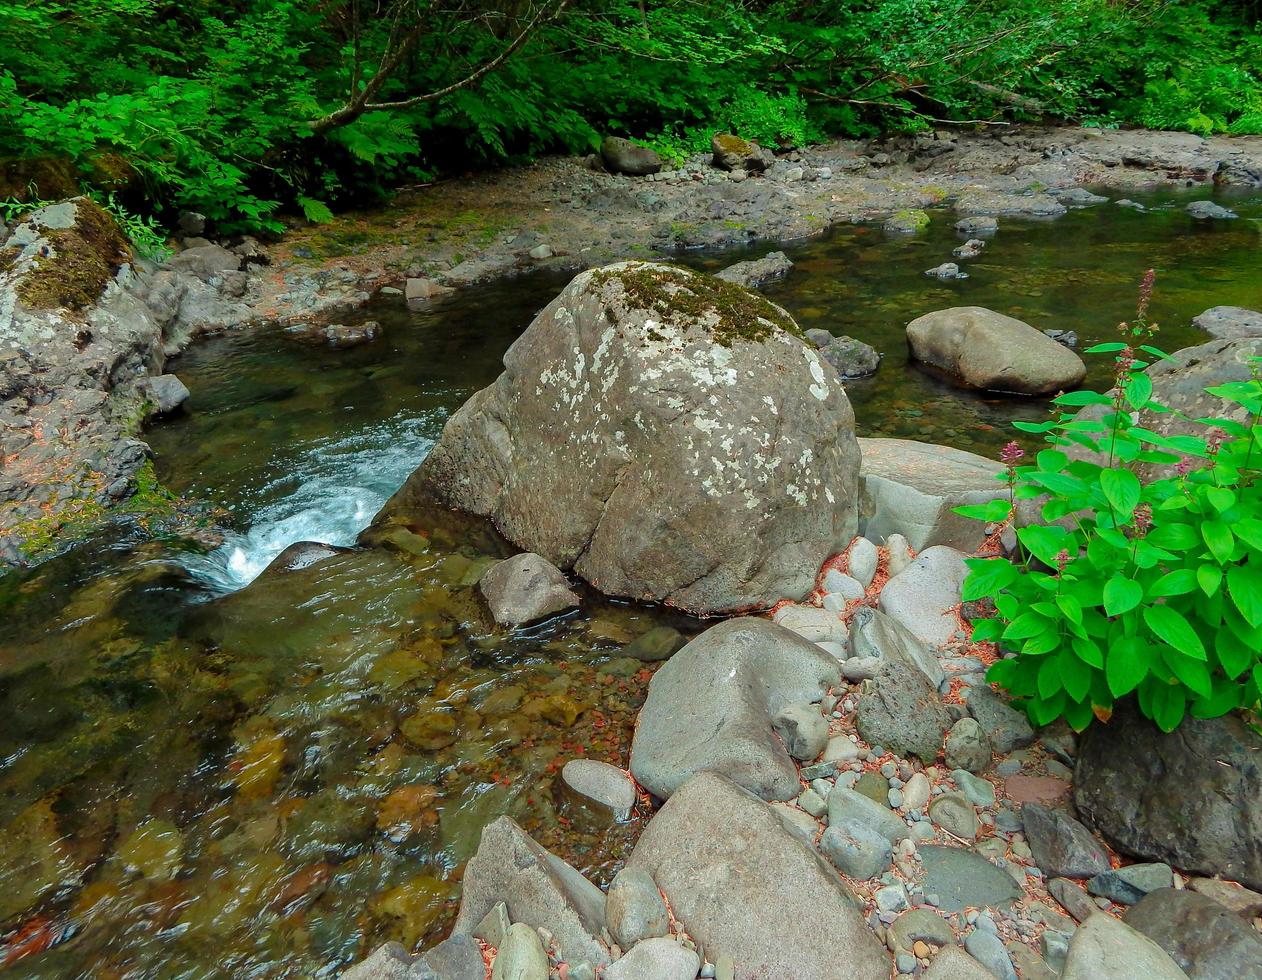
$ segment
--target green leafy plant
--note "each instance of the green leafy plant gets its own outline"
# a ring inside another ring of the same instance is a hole
[[[1125,340],[1097,345],[1089,352],[1116,358],[1115,386],[1109,394],[1080,390],[1057,397],[1055,418],[1043,423],[1013,423],[1022,430],[1043,434],[1050,445],[1027,463],[1022,449],[1013,442],[1002,453],[1013,498],[959,509],[963,515],[991,521],[1011,519],[1024,500],[1037,509],[1042,520],[1017,528],[1018,557],[971,559],[964,600],[994,598],[995,616],[975,621],[974,640],[996,641],[1009,656],[994,663],[987,678],[1009,689],[1038,725],[1060,717],[1080,731],[1095,717],[1107,718],[1116,700],[1134,695],[1142,712],[1166,732],[1175,729],[1187,714],[1204,719],[1257,705],[1262,693],[1262,386],[1255,366],[1251,378],[1210,387],[1206,391],[1234,408],[1239,418],[1180,419],[1205,433],[1163,435],[1143,423],[1146,418],[1171,411],[1152,399],[1153,384],[1140,357],[1165,358],[1148,340],[1155,328],[1146,318],[1153,276],[1148,272],[1136,320],[1122,326]]]

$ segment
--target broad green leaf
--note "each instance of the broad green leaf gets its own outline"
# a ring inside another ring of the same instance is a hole
[[[1072,647],[1078,658],[1091,667],[1097,669],[1103,668],[1105,659],[1100,647],[1095,641],[1085,637],[1075,637],[1072,642]]]
[[[1150,598],[1174,596],[1185,594],[1196,589],[1197,585],[1196,572],[1189,568],[1180,568],[1166,574],[1158,579],[1148,587],[1147,594]]]
[[[1020,576],[1017,568],[1005,558],[985,559],[987,560],[972,559],[968,561],[970,572],[963,585],[962,598],[966,601],[994,597],[1014,582]]]
[[[1105,584],[1103,597],[1105,613],[1111,616],[1118,616],[1136,607],[1143,600],[1144,592],[1143,587],[1137,582],[1120,574],[1116,574]]]
[[[1167,605],[1155,605],[1146,607],[1143,611],[1144,621],[1155,635],[1175,649],[1187,656],[1203,661],[1207,659],[1205,649],[1201,639],[1183,615]]]
[[[1119,521],[1129,518],[1140,499],[1141,487],[1137,476],[1128,469],[1107,469],[1100,474],[1101,488],[1110,505],[1116,510]]]
[[[1245,673],[1257,657],[1257,653],[1231,630],[1221,629],[1215,634],[1215,650],[1220,666],[1229,679],[1235,680]]]
[[[1148,675],[1147,646],[1137,637],[1125,637],[1109,647],[1105,656],[1105,670],[1108,687],[1114,697],[1121,697],[1133,691]]]
[[[1112,405],[1114,401],[1109,397],[1093,391],[1081,390],[1062,394],[1053,399],[1054,404],[1072,407],[1077,407],[1091,405]]]
[[[1174,675],[1190,690],[1202,697],[1209,697],[1212,693],[1212,685],[1208,669],[1205,662],[1187,657],[1173,651],[1164,651],[1163,656],[1164,662]]]
[[[1033,612],[1026,612],[1014,619],[1004,631],[1003,638],[1009,640],[1026,639],[1040,634],[1050,625],[1045,618]]]
[[[1037,677],[1037,687],[1040,697],[1046,699],[1050,698],[1063,689],[1061,674],[1060,662],[1058,657],[1046,657],[1040,666]]]
[[[1124,390],[1127,401],[1133,408],[1140,409],[1146,406],[1151,397],[1153,386],[1152,382],[1146,373],[1137,373],[1132,375]]]
[[[1061,678],[1061,682],[1068,697],[1075,701],[1080,701],[1086,697],[1091,687],[1092,670],[1082,661],[1067,651],[1062,651],[1056,658]]]
[[[1047,472],[1057,472],[1068,465],[1069,457],[1063,451],[1050,449],[1041,451],[1037,455],[1037,464],[1040,470]]]
[[[1128,345],[1121,342],[1107,342],[1094,345],[1084,350],[1084,353],[1093,354],[1115,353],[1124,350]]]
[[[1208,487],[1205,492],[1206,498],[1216,511],[1221,513],[1232,507],[1236,502],[1236,493],[1230,489],[1223,487]]]
[[[1198,585],[1203,593],[1207,596],[1213,596],[1220,586],[1222,577],[1222,571],[1220,567],[1210,564],[1202,564],[1196,568],[1196,577]]]
[[[980,619],[973,621],[973,627],[972,640],[977,642],[998,640],[1001,636],[1003,631],[1003,625],[998,619]]]
[[[1230,527],[1226,522],[1219,520],[1212,520],[1203,522],[1201,529],[1202,536],[1211,553],[1221,563],[1230,559],[1234,546],[1234,536]]]
[[[1182,689],[1176,686],[1162,684],[1154,687],[1152,693],[1153,721],[1166,733],[1173,731],[1183,719],[1186,708],[1186,697]]]
[[[1250,565],[1233,565],[1228,569],[1226,574],[1229,594],[1233,603],[1250,625],[1256,627],[1262,624],[1262,573]]]
[[[1056,604],[1067,619],[1076,624],[1081,624],[1083,616],[1082,607],[1078,599],[1072,595],[1063,593],[1057,595],[1055,599]]]

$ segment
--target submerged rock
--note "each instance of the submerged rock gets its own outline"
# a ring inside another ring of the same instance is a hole
[[[697,637],[665,663],[654,676],[632,740],[630,769],[636,780],[657,797],[667,799],[698,770],[717,771],[765,799],[787,800],[797,796],[800,787],[797,768],[774,724],[786,708],[818,702],[829,688],[840,683],[838,662],[818,646],[767,620],[744,618],[723,622]]]
[[[498,563],[484,573],[478,584],[497,624],[509,626],[522,625],[580,605],[579,596],[572,591],[563,573],[537,554],[523,553]]]
[[[1255,888],[1262,887],[1262,738],[1241,718],[1229,715],[1214,719],[1186,718],[1175,732],[1165,735],[1131,703],[1118,704],[1108,725],[1092,725],[1083,736],[1074,779],[1074,799],[1083,820],[1121,852],[1204,874],[1217,874]]]
[[[888,234],[899,235],[919,233],[930,226],[930,219],[927,213],[922,210],[907,210],[898,212],[885,220],[883,224],[883,230]]]
[[[1228,220],[1238,218],[1237,213],[1214,202],[1201,200],[1189,203],[1185,209],[1190,217],[1197,220]]]
[[[838,376],[802,338],[788,314],[752,292],[704,275],[664,265],[630,262],[581,273],[537,318],[505,355],[505,371],[493,385],[475,394],[446,425],[437,446],[375,520],[403,522],[432,502],[490,518],[506,537],[611,594],[654,600],[704,615],[762,606],[810,592],[815,569],[852,539],[859,458],[850,406]]]
[[[785,277],[793,268],[793,264],[782,251],[774,251],[758,259],[738,262],[725,268],[716,274],[717,278],[748,288],[758,288],[766,283]]]
[[[835,976],[839,963],[852,980],[889,980],[890,959],[865,924],[856,901],[839,875],[814,851],[787,831],[769,805],[717,773],[701,772],[679,789],[646,827],[630,859],[630,866],[648,871],[664,891],[676,916],[712,962],[730,956],[735,980],[769,977],[824,977]]]
[[[841,378],[846,380],[870,376],[879,369],[881,354],[872,346],[849,336],[843,335],[830,338],[827,343],[819,344],[820,356],[836,370]]]
[[[908,323],[907,335],[912,354],[916,359],[945,371],[969,387],[1016,394],[1047,395],[1076,387],[1085,378],[1086,368],[1078,355],[1047,337],[1039,330],[1017,319],[980,307],[955,307],[926,314]]]
[[[589,759],[571,759],[562,768],[561,777],[566,787],[578,796],[607,810],[615,820],[626,820],[636,801],[635,785],[625,771],[611,764]]]

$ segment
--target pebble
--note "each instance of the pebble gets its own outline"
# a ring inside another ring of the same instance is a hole
[[[978,821],[976,813],[971,803],[962,793],[947,793],[934,800],[929,809],[931,819],[937,824],[953,836],[970,841],[976,838],[978,827]]]
[[[931,784],[928,777],[923,773],[917,773],[912,775],[902,790],[902,804],[908,811],[915,811],[923,809],[927,804],[931,794]]]
[[[1017,975],[1013,967],[1010,956],[1002,943],[994,933],[977,929],[966,938],[964,944],[966,951],[999,980],[1017,980]]]
[[[902,883],[888,885],[876,890],[874,897],[878,910],[895,913],[903,911],[910,906],[906,889]]]
[[[1096,906],[1086,892],[1073,881],[1063,878],[1053,878],[1048,883],[1048,893],[1076,920],[1081,923],[1097,911]]]
[[[818,818],[824,815],[827,811],[827,802],[812,788],[808,788],[797,798],[798,805],[806,812],[812,816]]]
[[[952,771],[951,776],[960,789],[972,804],[982,807],[990,806],[995,803],[995,786],[989,781],[977,776],[965,769],[957,769]]]
[[[912,954],[908,953],[899,953],[895,959],[896,968],[899,974],[911,974],[915,972],[917,965],[916,957]]]
[[[871,541],[864,537],[858,537],[852,543],[848,552],[847,567],[849,575],[865,589],[871,584],[879,563],[879,553],[877,548]]]

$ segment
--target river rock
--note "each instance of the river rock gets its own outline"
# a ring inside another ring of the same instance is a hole
[[[394,942],[387,942],[378,947],[370,955],[341,974],[341,980],[407,980],[412,958],[401,944]]]
[[[896,843],[910,836],[908,828],[901,818],[886,806],[873,800],[861,792],[846,787],[838,783],[828,796],[828,822],[830,826],[842,826],[853,820],[874,830],[891,843]]]
[[[672,937],[651,938],[640,942],[607,968],[602,975],[605,980],[694,980],[701,966],[700,958],[697,953],[684,947]]]
[[[1186,980],[1187,976],[1161,947],[1133,928],[1106,914],[1097,914],[1089,917],[1075,932],[1070,942],[1061,980],[1101,980],[1105,978],[1136,977],[1145,980]]]
[[[1053,878],[1048,883],[1049,894],[1079,922],[1085,921],[1089,916],[1096,913],[1099,909],[1083,888],[1071,880],[1063,878]]]
[[[1035,734],[1025,714],[1011,707],[1004,698],[987,685],[969,687],[964,693],[969,712],[982,728],[996,753],[1006,755],[1017,749],[1032,745],[1035,739]]]
[[[859,456],[849,401],[835,373],[802,338],[789,315],[756,294],[706,275],[664,265],[629,261],[579,274],[507,351],[500,379],[473,396],[447,423],[434,449],[375,520],[408,524],[436,503],[490,518],[506,537],[611,594],[660,601],[701,615],[770,606],[782,598],[801,598],[814,586],[814,570],[854,537]]]
[[[938,908],[949,913],[971,908],[1006,908],[1023,893],[1011,877],[974,850],[961,847],[923,844],[918,849],[925,872],[922,888],[925,893],[938,895]]]
[[[648,871],[665,893],[675,916],[712,962],[730,956],[735,980],[763,977],[822,977],[834,975],[840,963],[852,980],[888,980],[891,961],[864,922],[853,894],[822,857],[787,832],[768,805],[718,773],[702,772],[692,778],[670,798],[645,829],[630,858],[630,866]]]
[[[949,768],[962,770],[972,773],[981,773],[992,763],[993,751],[990,740],[978,722],[973,717],[964,717],[954,723],[947,735],[944,751],[944,758]]]
[[[1243,887],[1236,883],[1223,881],[1219,879],[1193,877],[1188,882],[1188,887],[1227,908],[1234,913],[1246,919],[1251,919],[1262,915],[1262,894]]]
[[[879,661],[904,663],[920,671],[933,689],[937,689],[946,676],[936,655],[905,627],[888,615],[869,607],[858,607],[851,617],[851,647],[855,658],[873,658]]]
[[[860,438],[861,462],[859,514],[860,533],[878,540],[900,531],[916,552],[935,545],[946,545],[971,555],[986,538],[986,523],[956,515],[954,508],[1009,497],[1008,487],[996,477],[1004,473],[1003,465],[975,454],[945,446],[903,439],[881,438]]]
[[[1175,732],[1167,735],[1142,716],[1131,702],[1118,703],[1108,725],[1092,725],[1082,737],[1074,781],[1074,799],[1083,821],[1117,849],[1140,858],[1161,861],[1190,871],[1221,876],[1262,889],[1262,738],[1240,718],[1230,714],[1216,719],[1186,718]]]
[[[960,260],[968,260],[976,258],[980,256],[984,250],[986,244],[985,240],[978,238],[972,238],[959,246],[955,247],[952,251],[952,256]]]
[[[1238,218],[1237,213],[1214,202],[1202,200],[1191,202],[1185,208],[1187,215],[1196,220],[1226,220]]]
[[[1086,827],[1062,810],[1054,810],[1036,803],[1027,803],[1022,810],[1024,832],[1035,862],[1048,878],[1058,877],[1084,879],[1109,871],[1111,866],[1107,853]]]
[[[889,938],[894,950],[911,951],[916,942],[922,942],[940,947],[953,946],[955,939],[954,934],[948,922],[931,908],[923,907],[904,912],[889,926]]]
[[[1262,312],[1231,306],[1218,306],[1206,310],[1192,319],[1192,324],[1218,339],[1233,339],[1262,337]]]
[[[986,237],[994,235],[998,229],[998,221],[994,216],[980,215],[963,218],[955,222],[954,227],[958,233],[969,238],[976,237]]]
[[[627,820],[636,801],[636,791],[633,781],[624,770],[610,764],[590,759],[571,759],[562,768],[561,777],[566,786],[575,793],[609,811],[615,820]]]
[[[748,288],[758,288],[765,284],[785,277],[793,269],[793,264],[782,251],[773,251],[759,259],[741,261],[727,267],[716,274],[718,278]]]
[[[1034,395],[1048,395],[1077,387],[1085,379],[1086,367],[1077,354],[1044,335],[1041,331],[1017,319],[980,307],[956,307],[925,314],[907,325],[908,342],[914,357],[953,376],[969,387],[998,392]]]
[[[984,929],[976,928],[965,938],[964,948],[971,956],[984,966],[987,971],[998,980],[1018,980],[1011,958],[997,935]]]
[[[549,971],[548,958],[538,934],[535,929],[526,924],[519,922],[513,924],[507,932],[504,943],[499,949],[492,965],[491,980],[547,980]]]
[[[485,980],[486,973],[480,945],[471,935],[454,933],[419,957],[411,966],[407,975],[407,980]]]
[[[924,975],[924,980],[995,980],[994,975],[980,963],[958,946],[947,946],[936,955]]]
[[[863,880],[870,879],[888,870],[893,860],[891,844],[887,838],[867,824],[851,817],[829,825],[819,841],[820,849],[840,872],[851,878]]]
[[[668,935],[670,925],[669,912],[654,880],[646,871],[636,868],[624,867],[615,876],[606,894],[606,923],[613,938],[623,949],[628,949],[642,940]]]
[[[1093,876],[1087,883],[1088,891],[1092,894],[1104,897],[1120,904],[1133,905],[1150,892],[1158,889],[1173,887],[1173,873],[1169,865],[1161,863],[1147,863],[1122,866],[1116,869],[1111,868]]]
[[[969,572],[962,553],[953,548],[939,545],[925,549],[905,568],[890,579],[881,591],[879,605],[881,610],[903,626],[924,643],[937,648],[948,642],[961,627],[958,611],[963,583]]]
[[[880,555],[877,546],[868,537],[856,537],[851,543],[847,553],[847,573],[861,584],[865,591],[871,584],[878,568]]]
[[[937,797],[930,803],[929,812],[931,820],[954,837],[967,841],[974,841],[980,824],[975,809],[965,794],[957,792],[948,792]]]
[[[634,176],[644,176],[660,172],[662,165],[661,157],[651,148],[639,145],[627,139],[608,135],[601,143],[599,151],[602,163],[609,172]]]
[[[946,281],[953,280],[967,279],[969,274],[961,272],[957,263],[943,263],[925,271],[924,275],[928,277]]]
[[[526,624],[579,605],[579,596],[571,590],[564,574],[540,555],[532,553],[522,553],[498,563],[483,574],[478,584],[497,624],[511,627]]]
[[[190,395],[189,390],[175,374],[164,374],[144,380],[140,386],[151,406],[151,410],[146,417],[165,415],[174,411],[182,405]]]
[[[764,148],[755,142],[727,133],[717,133],[711,139],[712,161],[715,167],[729,171],[762,172],[774,163],[775,158],[771,151]]]
[[[1081,208],[1106,203],[1110,198],[1095,194],[1081,187],[1054,188],[1049,193],[1063,204],[1075,208]]]
[[[668,659],[687,643],[687,638],[679,631],[669,626],[656,626],[638,637],[622,648],[621,652],[623,656],[646,662],[656,662]]]
[[[838,662],[818,646],[765,619],[741,618],[718,624],[693,640],[660,668],[654,676],[638,720],[631,748],[631,773],[639,783],[655,795],[666,800],[698,770],[718,771],[765,799],[791,800],[800,790],[797,768],[772,724],[786,707],[818,703],[829,689],[841,683]]]
[[[866,690],[859,700],[856,721],[859,734],[871,745],[881,745],[900,755],[912,754],[927,762],[935,760],[941,750],[943,736],[951,724],[951,719],[936,692],[920,670],[902,661],[883,661],[871,683],[871,690]]]
[[[1262,935],[1245,921],[1206,896],[1192,892],[1166,888],[1150,892],[1124,916],[1124,922],[1158,944],[1192,980],[1262,980]]]
[[[834,337],[826,344],[820,347],[820,356],[835,369],[842,379],[853,379],[870,376],[879,369],[881,355],[870,345],[851,337],[843,335]]]
[[[784,743],[790,755],[797,760],[807,762],[814,760],[823,752],[828,740],[828,723],[817,705],[806,703],[787,704],[777,711],[773,718],[773,727]]]
[[[597,938],[605,924],[605,898],[601,891],[571,866],[537,844],[510,817],[502,816],[484,828],[478,850],[464,869],[462,902],[452,932],[470,933],[497,902],[504,902],[515,929],[523,923],[531,929],[545,928],[553,935],[559,954],[568,961],[601,965],[609,962],[609,952]]]

